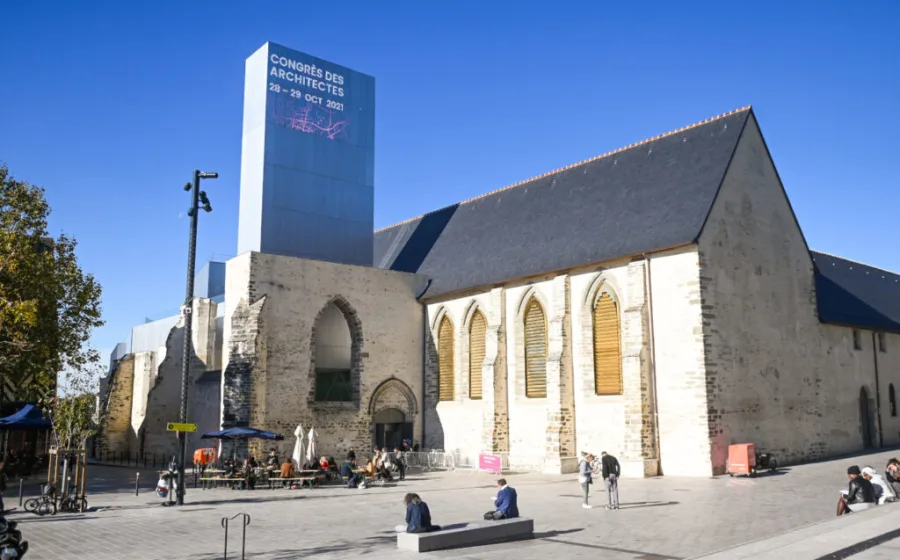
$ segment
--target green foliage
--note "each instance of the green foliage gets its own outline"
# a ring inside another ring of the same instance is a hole
[[[0,166],[0,378],[16,390],[15,399],[50,404],[57,400],[56,390],[59,375],[64,371],[69,386],[83,393],[87,388],[99,359],[98,353],[87,346],[92,329],[103,324],[100,307],[101,288],[93,276],[82,271],[75,256],[76,240],[64,234],[54,238],[48,234],[48,219],[50,208],[43,189],[14,179],[6,166]],[[80,412],[85,400],[80,397],[71,402],[72,410]]]
[[[99,368],[98,364],[94,367],[89,367],[82,370],[74,370],[66,373],[60,390],[55,397],[45,404],[45,409],[49,412],[54,428],[58,447],[64,449],[85,448],[86,440],[97,433],[100,420],[97,415],[96,404],[97,395],[94,391],[93,383]]]

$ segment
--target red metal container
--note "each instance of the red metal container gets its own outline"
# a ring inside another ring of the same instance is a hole
[[[756,460],[755,447],[753,443],[743,443],[741,444],[734,444],[729,446],[728,461],[728,472],[730,475],[741,474],[751,475],[755,472],[756,464]]]

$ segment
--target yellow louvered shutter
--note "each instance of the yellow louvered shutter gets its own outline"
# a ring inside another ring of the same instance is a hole
[[[547,349],[547,338],[545,317],[542,308],[536,299],[532,299],[529,303],[525,315],[525,373],[526,397],[533,398],[545,398],[547,394],[546,373]]]
[[[620,335],[619,316],[616,302],[607,293],[603,293],[595,305],[593,316],[594,372],[595,378],[595,392],[599,395],[615,395],[622,394],[623,388],[621,362]]]
[[[452,401],[454,398],[454,346],[453,327],[448,317],[445,316],[440,323],[438,337],[439,366],[438,378],[439,376],[439,393],[438,397],[440,401]]]
[[[485,358],[486,326],[486,321],[482,313],[476,310],[472,318],[470,326],[469,353],[469,395],[470,399],[482,399],[482,367]]]

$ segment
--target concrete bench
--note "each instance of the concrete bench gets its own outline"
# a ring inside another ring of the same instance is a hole
[[[427,533],[397,533],[397,545],[399,549],[420,552],[424,552],[454,548],[477,546],[528,539],[534,538],[533,525],[533,520],[529,518],[517,518],[509,520],[488,521],[448,526],[439,531]]]

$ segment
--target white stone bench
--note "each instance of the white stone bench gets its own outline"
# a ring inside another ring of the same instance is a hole
[[[533,520],[529,518],[517,518],[509,520],[490,521],[448,526],[439,531],[427,533],[397,533],[397,545],[399,549],[420,552],[475,546],[530,539],[534,538],[533,525]]]

